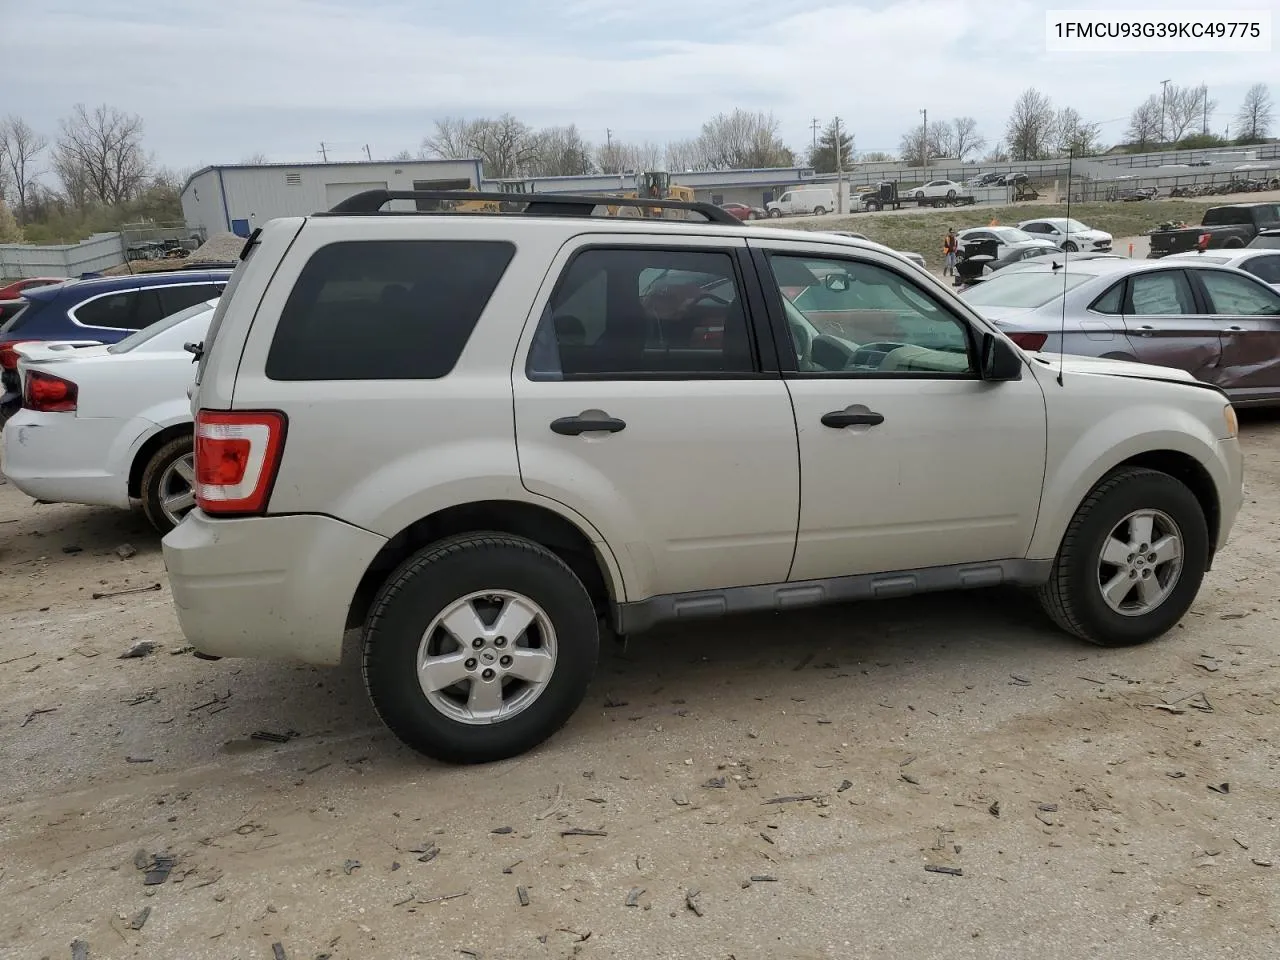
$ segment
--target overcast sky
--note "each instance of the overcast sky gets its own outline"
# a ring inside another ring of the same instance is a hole
[[[357,159],[367,142],[375,159],[418,147],[437,116],[514,114],[533,126],[575,123],[587,139],[664,140],[692,135],[706,117],[738,107],[771,111],[781,120],[783,138],[799,151],[810,142],[810,119],[841,116],[861,151],[894,148],[927,107],[931,120],[971,114],[990,141],[1000,136],[1012,99],[1029,84],[1101,125],[1104,141],[1120,139],[1129,110],[1168,79],[1180,84],[1207,83],[1219,107],[1209,126],[1221,133],[1251,83],[1267,81],[1280,101],[1280,54],[1046,54],[1044,13],[1047,8],[1213,9],[1205,0],[1119,0],[1109,3],[1062,0],[763,0],[454,0],[1,0],[0,113],[16,112],[53,138],[59,118],[77,102],[109,104],[145,117],[147,145],[159,162],[177,169],[236,161],[260,151],[274,161],[317,160],[320,141],[331,144],[330,159]],[[1277,9],[1274,0],[1228,0],[1230,9]]]

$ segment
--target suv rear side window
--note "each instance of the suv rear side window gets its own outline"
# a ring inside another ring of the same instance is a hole
[[[137,311],[139,290],[123,290],[99,296],[72,309],[75,320],[83,325],[105,328],[136,330],[135,319]]]
[[[167,317],[196,305],[218,298],[221,293],[223,284],[189,284],[170,287],[162,287],[158,289],[163,317]]]
[[[450,373],[515,252],[514,245],[500,241],[344,241],[320,248],[304,266],[280,316],[264,369],[268,378],[281,381],[437,379]]]

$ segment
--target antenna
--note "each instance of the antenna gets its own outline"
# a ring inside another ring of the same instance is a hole
[[[1064,240],[1063,255],[1063,268],[1062,272],[1063,288],[1061,306],[1059,349],[1059,367],[1057,382],[1060,387],[1064,386],[1065,342],[1066,311],[1067,307],[1066,296],[1068,291],[1066,267],[1069,261],[1069,251],[1067,247],[1067,241]],[[1073,161],[1074,145],[1068,149],[1068,176],[1065,233],[1069,241],[1070,235]]]

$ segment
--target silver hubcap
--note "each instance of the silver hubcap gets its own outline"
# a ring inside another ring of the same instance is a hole
[[[1104,542],[1098,562],[1098,584],[1108,608],[1124,616],[1141,616],[1154,610],[1166,600],[1177,584],[1182,569],[1183,546],[1179,528],[1167,514],[1156,510],[1140,510],[1130,514],[1117,524]]]
[[[506,590],[485,590],[465,596],[446,607],[431,623],[420,642],[417,663],[419,684],[431,705],[450,719],[469,724],[488,724],[506,720],[529,707],[541,695],[553,675],[557,654],[556,636],[548,616],[542,608],[524,595]]]
[[[176,526],[195,505],[194,484],[194,454],[188,454],[172,462],[162,473],[159,483],[159,495],[162,512],[168,521]]]

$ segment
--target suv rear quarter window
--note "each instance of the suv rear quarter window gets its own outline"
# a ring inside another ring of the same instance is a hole
[[[317,249],[302,270],[282,312],[267,356],[266,377],[279,381],[437,379],[450,373],[515,252],[514,245],[500,241],[412,241],[343,241]]]

